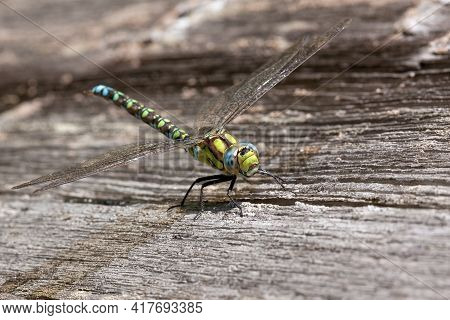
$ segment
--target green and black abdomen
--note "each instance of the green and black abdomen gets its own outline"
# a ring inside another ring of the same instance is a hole
[[[155,110],[144,105],[136,100],[131,98],[119,91],[103,85],[98,85],[92,88],[92,93],[96,95],[112,101],[116,105],[125,109],[130,114],[141,120],[162,133],[169,138],[178,141],[183,141],[189,139],[189,136],[186,132],[175,125],[168,119],[162,117],[154,111]]]

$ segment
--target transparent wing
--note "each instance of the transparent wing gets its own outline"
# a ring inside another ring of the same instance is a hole
[[[48,183],[48,184],[34,191],[35,192],[46,190],[87,177],[92,175],[129,162],[148,155],[170,151],[179,148],[184,148],[194,144],[193,138],[190,142],[186,142],[166,141],[154,144],[149,143],[138,145],[139,144],[126,145],[110,151],[95,158],[83,162],[74,166],[55,172],[30,181],[14,187],[12,189],[18,189],[39,184]]]
[[[302,38],[287,49],[278,57],[270,61],[249,76],[249,78],[240,83],[229,88],[200,107],[200,112],[197,116],[195,123],[195,128],[200,135],[213,129],[219,129],[223,127],[255,103],[260,98],[277,84],[321,49],[326,44],[343,30],[350,23],[350,19],[346,19],[341,21],[323,34],[309,38]]]

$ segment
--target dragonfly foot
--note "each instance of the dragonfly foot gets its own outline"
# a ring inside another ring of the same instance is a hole
[[[181,208],[184,206],[182,204],[178,204],[178,205],[171,206],[167,209],[167,213],[168,212],[173,209],[176,208]]]
[[[196,215],[193,220],[195,221],[199,219],[202,214],[202,212],[200,212],[197,214]]]
[[[229,193],[228,191],[227,195],[230,200],[229,205],[232,205],[230,206],[235,207],[239,209],[240,213],[240,217],[243,217],[243,211],[241,206],[233,199]]]
[[[200,212],[198,212],[196,216],[195,215],[194,220],[198,220],[203,212],[204,212],[204,208],[203,191],[203,185],[200,191],[200,196],[199,200],[200,206]]]
[[[176,208],[183,208],[184,206],[184,204],[177,204],[179,205],[175,205],[168,208],[167,211],[168,212],[173,209]],[[203,209],[197,214],[196,214],[193,220],[198,220],[200,217],[203,211]]]

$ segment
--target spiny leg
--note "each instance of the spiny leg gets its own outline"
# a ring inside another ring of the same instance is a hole
[[[243,214],[242,207],[234,200],[230,194],[234,188],[237,177],[238,176],[233,176],[233,178],[230,183],[230,185],[227,191],[227,195],[230,200],[230,204],[231,203],[240,210],[240,215],[242,218]]]
[[[235,181],[236,177],[236,176],[221,175],[221,177],[215,180],[209,181],[202,184],[200,191],[200,196],[199,200],[201,209],[194,219],[195,220],[197,220],[200,216],[201,214],[204,210],[203,191],[204,188],[208,186],[220,183],[229,181],[234,179]]]
[[[175,205],[168,208],[167,211],[177,207],[183,207],[186,200],[190,192],[194,186],[195,184],[206,181],[211,180],[216,180],[221,178],[225,176],[226,175],[219,174],[221,175],[213,175],[199,178],[194,181],[189,188],[186,193],[182,201],[179,205]]]

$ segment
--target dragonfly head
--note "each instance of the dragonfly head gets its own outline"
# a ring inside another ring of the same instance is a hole
[[[224,156],[224,165],[227,171],[233,174],[239,174],[245,177],[249,177],[253,176],[257,171],[258,173],[260,163],[259,158],[259,153],[257,149],[253,144],[249,143],[240,143],[230,147],[225,151]]]

